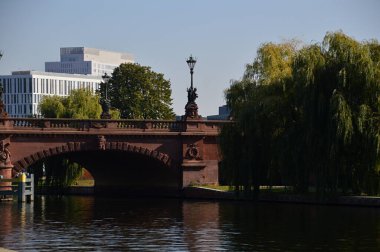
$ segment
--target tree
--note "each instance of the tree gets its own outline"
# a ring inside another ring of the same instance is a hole
[[[59,96],[55,95],[53,96],[43,96],[38,108],[42,116],[46,118],[59,118],[64,117],[65,113],[65,107],[63,103],[63,98]]]
[[[73,162],[66,158],[59,156],[54,156],[47,159],[42,160],[32,165],[27,169],[34,174],[37,181],[41,181],[41,183],[37,183],[42,186],[48,186],[55,189],[62,189],[67,187],[73,185],[76,180],[83,174],[84,167],[81,166],[77,163]],[[44,180],[41,179],[45,176]]]
[[[291,43],[275,44],[271,43],[263,44],[258,51],[258,55],[252,64],[248,64],[242,80],[233,82],[231,86],[226,92],[226,99],[237,124],[222,131],[222,151],[225,158],[225,165],[230,174],[238,174],[239,178],[233,178],[231,182],[249,191],[253,189],[257,193],[260,184],[276,182],[292,186],[296,192],[306,192],[311,184],[315,186],[319,197],[344,192],[376,194],[380,192],[380,171],[379,167],[380,137],[379,117],[380,101],[380,46],[377,41],[359,42],[340,32],[327,33],[322,43],[307,45],[299,49]],[[243,152],[234,152],[229,149],[234,140],[231,136],[243,136],[238,138]]]
[[[95,118],[100,118],[101,111],[101,107],[99,103],[99,97],[92,94],[90,90],[86,89],[75,89],[77,90],[72,90],[70,94],[67,98],[63,99],[63,103],[65,107],[65,117],[68,118],[84,119]]]
[[[287,116],[292,112],[289,104],[289,99],[285,99],[284,93],[288,88],[289,82],[292,72],[291,64],[295,54],[295,46],[293,42],[287,42],[287,43],[276,45],[272,43],[263,44],[258,51],[258,54],[253,63],[248,65],[241,81],[233,81],[231,87],[225,92],[227,104],[232,110],[232,115],[236,122],[235,126],[231,126],[223,128],[221,136],[221,147],[224,159],[222,163],[225,170],[234,175],[231,181],[232,184],[240,188],[248,195],[257,197],[261,183],[270,184],[278,174],[278,169],[276,169],[276,162],[280,153],[276,155],[272,155],[272,150],[280,147],[280,137],[287,123]],[[241,151],[235,151],[238,144]]]
[[[108,90],[107,94],[111,102],[111,106],[118,109],[122,118],[131,119],[173,119],[175,115],[171,107],[172,102],[171,93],[170,81],[164,79],[164,74],[153,72],[150,67],[144,66],[137,64],[125,63],[116,68],[113,73],[111,78],[108,83]],[[101,85],[100,94],[105,97],[105,85]]]
[[[90,90],[84,89],[77,89],[72,91],[68,97],[52,96],[44,96],[42,100],[39,105],[39,110],[42,116],[46,118],[65,118],[88,119],[99,119],[101,112],[101,107],[99,103],[99,98],[97,95],[93,95]],[[120,118],[120,114],[117,110],[113,109],[109,112],[111,113],[111,118],[116,119]]]

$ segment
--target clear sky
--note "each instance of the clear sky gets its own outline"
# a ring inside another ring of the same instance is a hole
[[[219,106],[225,103],[223,91],[229,87],[230,80],[241,78],[246,64],[252,62],[261,43],[268,42],[280,42],[287,39],[296,38],[306,43],[320,42],[328,31],[340,30],[358,40],[376,39],[380,40],[380,0],[264,0],[260,1],[244,0],[129,0],[0,0],[0,49],[4,54],[0,64],[0,74],[8,74],[16,70],[44,70],[44,61],[59,61],[59,47],[83,46],[132,53],[137,63],[151,67],[154,71],[163,73],[166,78],[171,80],[173,93],[173,105],[175,113],[182,115],[187,99],[186,87],[190,86],[190,75],[185,59],[192,54],[199,59],[194,70],[194,84],[198,89],[198,100],[199,112],[202,116],[216,114]]]

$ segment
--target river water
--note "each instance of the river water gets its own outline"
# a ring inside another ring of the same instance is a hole
[[[217,201],[194,201],[171,199],[153,199],[143,198],[135,199],[71,196],[56,197],[40,196],[31,204],[19,204],[15,202],[0,202],[0,247],[21,251],[223,251],[380,251],[380,208],[375,208],[265,203],[256,204],[249,202]]]

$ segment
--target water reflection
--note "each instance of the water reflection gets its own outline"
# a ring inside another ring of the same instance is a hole
[[[182,206],[183,222],[183,226],[184,240],[187,247],[189,251],[209,251],[211,247],[215,250],[220,250],[224,247],[221,243],[221,233],[219,227],[219,203],[215,202],[189,202],[184,201]]]
[[[292,251],[319,250],[358,251],[380,251],[380,211],[376,208],[335,207],[298,205],[272,204],[255,204],[244,202],[185,201],[170,199],[150,199],[144,198],[134,199],[85,197],[38,197],[33,204],[17,204],[17,202],[0,203],[1,222],[0,229],[0,246],[19,251],[183,251],[266,251],[271,250]]]

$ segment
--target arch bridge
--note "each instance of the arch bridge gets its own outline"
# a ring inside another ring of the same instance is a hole
[[[0,119],[0,174],[9,179],[15,172],[26,169],[36,162],[55,156],[65,156],[83,165],[92,173],[95,180],[95,189],[99,191],[109,189],[119,190],[121,188],[150,186],[177,190],[192,184],[218,184],[218,163],[221,157],[217,142],[217,137],[223,124],[230,123],[226,121],[189,120],[185,121],[153,120],[95,120],[59,119],[9,118]]]

